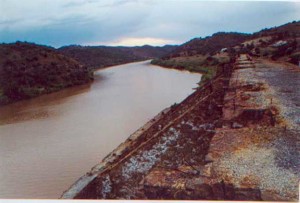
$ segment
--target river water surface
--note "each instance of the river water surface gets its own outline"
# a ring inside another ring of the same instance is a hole
[[[136,130],[165,108],[183,99],[193,92],[192,88],[197,86],[201,75],[191,73],[162,68],[151,65],[147,61],[117,66],[101,70],[95,72],[95,80],[91,85],[87,85],[65,89],[59,92],[5,106],[0,108],[0,198],[57,198],[72,184],[81,176],[87,172]]]

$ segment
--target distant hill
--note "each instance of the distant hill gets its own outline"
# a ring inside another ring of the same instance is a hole
[[[165,55],[172,51],[177,46],[172,46],[168,45],[161,47],[156,47],[147,45],[143,46],[131,47],[120,47],[98,46],[84,46],[72,45],[70,46],[65,46],[58,49],[61,53],[69,57],[71,57],[90,68],[99,68],[131,62],[144,60],[153,58],[157,58]]]
[[[17,42],[12,44],[0,44],[0,104],[5,104],[20,100],[34,97],[46,93],[57,91],[63,88],[86,83],[92,80],[92,73],[88,71],[87,67],[80,64],[74,60],[62,55],[53,48],[34,44]]]
[[[287,23],[283,25],[275,27],[270,28],[266,28],[258,32],[253,33],[253,37],[258,38],[256,37],[271,36],[280,36],[285,37],[283,36],[296,37],[300,37],[300,21],[292,21],[294,22]]]
[[[203,38],[195,38],[185,43],[178,47],[168,55],[163,58],[169,58],[183,56],[204,55],[208,55],[206,54],[213,55],[219,51],[223,48],[230,47],[237,45],[250,38],[251,35],[242,33],[228,32],[229,33],[223,32],[220,32],[216,33],[211,36]]]

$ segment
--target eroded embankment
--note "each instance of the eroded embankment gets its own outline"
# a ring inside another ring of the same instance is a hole
[[[62,198],[111,199],[179,199],[264,200],[297,200],[297,182],[299,176],[293,171],[298,162],[292,159],[295,154],[279,154],[288,151],[281,150],[282,146],[287,147],[285,142],[281,143],[279,138],[287,139],[282,133],[286,134],[293,140],[296,135],[287,132],[286,126],[280,126],[279,111],[276,106],[261,104],[261,100],[265,100],[266,83],[258,77],[247,77],[240,77],[242,71],[251,74],[256,65],[243,56],[235,65],[235,69],[231,78],[232,66],[225,66],[223,72],[202,88],[197,90],[180,104],[173,106],[160,114],[135,133],[115,150],[90,172],[83,177],[63,194]],[[290,159],[292,160],[284,166],[279,164]],[[277,176],[281,176],[277,185],[275,181]],[[295,152],[295,147],[290,152]]]

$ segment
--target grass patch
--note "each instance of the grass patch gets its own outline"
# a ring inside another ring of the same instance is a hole
[[[202,67],[204,66],[206,62],[204,57],[202,56],[200,57],[180,57],[168,59],[155,59],[151,61],[152,64],[161,66],[171,68],[182,70],[186,70],[192,72],[205,73],[207,72],[206,68]]]
[[[200,86],[214,77],[217,73],[218,67],[219,67],[223,64],[228,63],[230,60],[229,56],[225,54],[217,54],[219,55],[209,56],[202,55],[192,56],[182,57],[178,57],[167,59],[155,59],[151,61],[151,64],[158,65],[163,67],[172,68],[180,70],[186,70],[192,72],[201,73],[202,75],[201,81],[199,82],[199,86]]]

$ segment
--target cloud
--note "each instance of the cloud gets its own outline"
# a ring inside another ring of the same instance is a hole
[[[98,3],[100,1],[96,0],[76,0],[69,2],[65,3],[62,7],[67,8],[73,7],[77,7],[82,6],[86,4]]]
[[[97,45],[101,44],[111,46],[140,46],[147,45],[160,46],[168,44],[178,44],[178,42],[173,40],[159,38],[143,37],[139,37],[135,38],[133,37],[130,37],[126,38],[122,38],[114,41],[108,42],[90,42],[83,44],[86,45]]]
[[[300,2],[242,2],[232,1],[228,2],[218,1],[213,2],[209,1],[186,1],[180,0],[174,1],[142,0],[117,0],[113,1],[109,0],[28,0],[24,1],[14,0],[0,0],[0,42],[12,42],[18,40],[23,40],[55,46],[60,46],[70,44],[86,44],[98,42],[105,44],[111,44],[122,43],[126,44],[141,43],[140,39],[145,40],[145,43],[176,42],[182,43],[194,37],[204,37],[218,31],[229,31],[252,32],[268,27],[277,26],[291,21],[300,19]],[[164,40],[159,42],[156,40]]]

